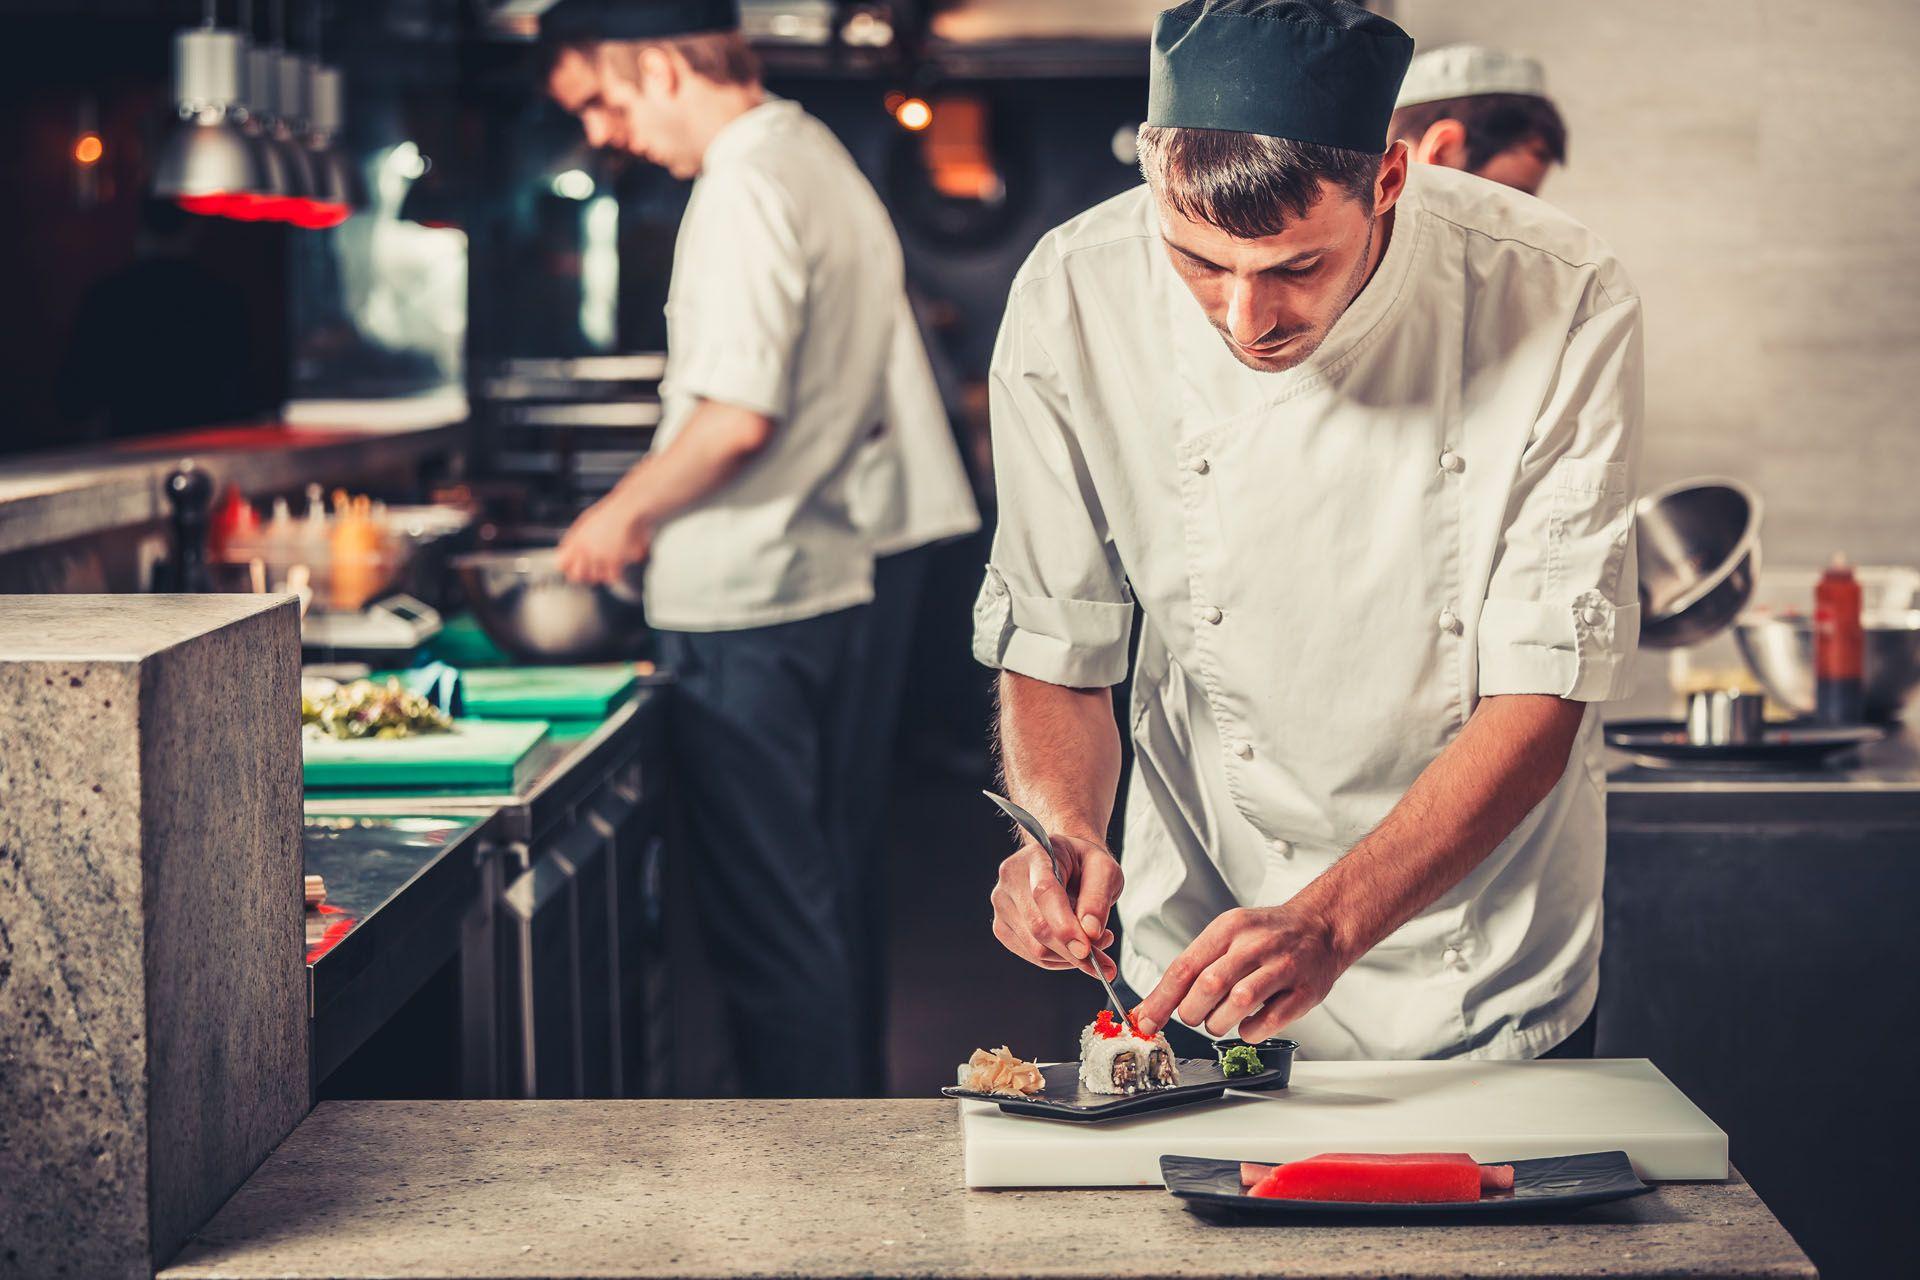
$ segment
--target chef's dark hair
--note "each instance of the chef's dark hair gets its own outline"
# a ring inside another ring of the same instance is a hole
[[[1370,209],[1384,153],[1366,152],[1230,130],[1143,125],[1137,137],[1141,172],[1157,197],[1186,218],[1210,224],[1242,240],[1277,234],[1306,214],[1320,197],[1322,180]]]
[[[1489,93],[1414,104],[1394,111],[1389,124],[1389,139],[1416,144],[1436,122],[1450,118],[1464,126],[1466,141],[1466,169],[1476,172],[1496,156],[1516,146],[1539,140],[1555,162],[1565,163],[1568,151],[1567,130],[1558,110],[1549,99],[1531,94]]]
[[[599,45],[607,64],[628,80],[638,79],[640,53],[649,46],[672,49],[681,55],[696,75],[722,85],[752,85],[760,83],[762,76],[761,62],[740,31],[720,31],[644,40],[608,40]]]

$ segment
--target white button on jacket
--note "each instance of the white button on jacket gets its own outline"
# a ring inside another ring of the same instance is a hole
[[[1221,911],[1285,901],[1373,829],[1456,734],[1483,695],[1533,693],[1597,702],[1621,695],[1638,628],[1631,516],[1641,404],[1640,304],[1629,280],[1596,237],[1548,205],[1454,170],[1414,165],[1379,269],[1316,353],[1285,374],[1260,374],[1236,363],[1168,262],[1145,188],[1112,199],[1046,236],[1016,278],[991,371],[992,422],[1000,511],[996,545],[976,609],[975,654],[986,663],[1069,687],[1111,685],[1125,676],[1135,600],[1145,616],[1129,725],[1136,750],[1125,818],[1122,972],[1140,991]],[[1604,831],[1599,718],[1589,713],[1559,785],[1475,871],[1342,976],[1323,1005],[1288,1030],[1316,1057],[1530,1056],[1552,1046],[1588,1016],[1596,989]],[[1471,939],[1472,970],[1432,964],[1461,939]],[[1586,626],[1583,608],[1605,602],[1611,626]],[[1203,608],[1221,608],[1232,625],[1203,625]],[[1292,859],[1272,857],[1273,840],[1290,842]]]

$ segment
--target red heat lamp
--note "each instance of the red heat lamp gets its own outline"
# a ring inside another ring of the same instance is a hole
[[[179,121],[163,147],[156,170],[153,192],[191,213],[247,221],[281,222],[308,230],[340,226],[361,203],[356,172],[333,144],[342,123],[340,75],[336,69],[313,67],[305,57],[277,48],[250,48],[246,34],[216,28],[213,0],[207,0],[205,25],[175,35],[174,91]]]
[[[234,113],[239,100],[244,36],[213,26],[213,5],[208,3],[206,25],[177,33],[174,43],[174,90],[177,118],[157,157],[153,194],[195,213],[223,213],[234,197],[257,189],[260,176],[256,160]]]

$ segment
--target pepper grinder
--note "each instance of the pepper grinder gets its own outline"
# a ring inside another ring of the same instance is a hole
[[[171,505],[173,553],[158,584],[161,590],[175,592],[211,592],[212,585],[207,565],[207,545],[214,488],[211,477],[190,460],[186,460],[165,478],[164,490]]]

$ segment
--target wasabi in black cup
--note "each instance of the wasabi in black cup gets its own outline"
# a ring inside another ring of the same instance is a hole
[[[1217,1060],[1230,1088],[1237,1087],[1236,1079],[1270,1072],[1277,1073],[1250,1087],[1256,1089],[1276,1089],[1288,1087],[1294,1054],[1298,1048],[1297,1042],[1287,1039],[1269,1039],[1253,1044],[1237,1040],[1214,1041]]]

